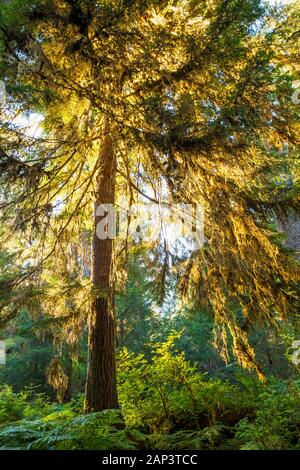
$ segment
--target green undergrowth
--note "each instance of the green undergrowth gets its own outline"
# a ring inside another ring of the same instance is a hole
[[[0,449],[61,450],[89,449],[102,450],[160,449],[165,450],[236,449],[300,449],[300,379],[296,377],[286,381],[271,379],[265,384],[260,383],[256,377],[237,369],[234,382],[210,378],[200,373],[185,358],[184,354],[174,348],[176,337],[172,336],[165,342],[155,345],[151,361],[141,355],[136,355],[123,348],[118,357],[118,379],[120,410],[110,410],[82,415],[83,398],[80,394],[67,404],[50,403],[45,395],[35,393],[33,388],[16,394],[9,385],[0,387]]]

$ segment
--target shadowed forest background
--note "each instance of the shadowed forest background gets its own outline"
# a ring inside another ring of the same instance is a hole
[[[299,261],[300,239],[299,198],[299,0],[278,4],[256,0],[0,0],[0,79],[6,91],[0,102],[0,340],[5,343],[6,363],[0,365],[0,450],[67,450],[82,449],[115,450],[154,449],[167,450],[238,449],[261,450],[300,449],[300,382]],[[204,207],[204,245],[195,250],[175,237],[162,212],[176,203]],[[118,214],[135,204],[158,208],[161,216],[150,228],[150,235],[157,231],[159,237],[143,237],[143,212],[129,215],[124,237],[100,239],[97,229],[108,214],[98,212],[98,207],[114,206]]]

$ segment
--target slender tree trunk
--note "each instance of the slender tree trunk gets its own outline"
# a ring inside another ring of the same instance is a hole
[[[92,268],[93,296],[92,307],[89,322],[89,354],[86,386],[85,407],[85,412],[99,411],[118,407],[116,380],[115,350],[116,344],[116,336],[114,306],[113,267],[113,240],[108,238],[101,240],[97,235],[96,230],[97,226],[105,216],[98,216],[96,212],[97,207],[106,204],[114,204],[115,198],[116,160],[113,149],[113,145],[108,124],[106,123],[99,158],[100,165],[97,176],[97,185],[95,201],[94,230],[93,241]]]
[[[123,341],[125,330],[124,320],[122,317],[120,320],[120,329],[119,342],[118,346],[121,347],[123,346]]]
[[[70,351],[69,353],[67,353],[66,361],[66,365],[64,369],[64,371],[68,378],[68,383],[67,388],[64,394],[62,401],[64,403],[69,403],[67,402],[71,401],[72,395],[71,390],[72,384],[73,366],[72,359]]]

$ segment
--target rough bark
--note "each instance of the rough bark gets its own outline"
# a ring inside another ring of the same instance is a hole
[[[113,144],[108,125],[106,123],[99,159],[99,168],[97,176],[97,186],[95,200],[94,231],[93,239],[92,270],[93,296],[91,312],[89,322],[89,355],[86,387],[85,412],[99,411],[118,407],[116,380],[115,352],[116,342],[113,275],[113,240],[108,238],[104,240],[99,239],[96,233],[97,224],[104,218],[96,215],[96,208],[103,204],[114,204],[115,198],[116,160],[113,149]]]

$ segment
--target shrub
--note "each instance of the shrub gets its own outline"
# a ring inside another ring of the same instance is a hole
[[[0,388],[0,424],[4,424],[10,422],[20,420],[24,415],[25,410],[27,403],[28,396],[24,392],[17,394],[14,393],[11,387],[5,385]]]
[[[130,426],[140,427],[145,431],[149,431],[153,433],[164,433],[175,432],[180,429],[201,429],[220,423],[236,423],[237,418],[244,417],[249,410],[249,403],[244,400],[244,396],[237,386],[225,381],[207,379],[205,375],[200,374],[185,358],[184,354],[175,350],[174,344],[179,335],[171,335],[165,343],[157,343],[153,349],[153,356],[151,362],[147,362],[143,355],[134,355],[124,348],[120,353],[118,366],[119,396],[126,423]]]
[[[257,450],[255,449],[270,450],[300,449],[300,380],[290,380],[286,382],[278,381],[272,384],[263,391],[258,397],[255,418],[251,421],[248,417],[241,420],[236,427],[236,438],[240,440],[241,449]]]

